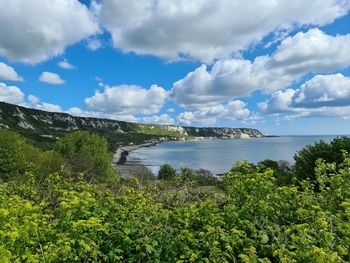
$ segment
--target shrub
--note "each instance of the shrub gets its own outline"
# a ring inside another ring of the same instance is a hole
[[[194,172],[195,174],[196,179],[199,185],[221,185],[220,180],[209,171],[205,169],[199,169]]]
[[[263,170],[267,169],[267,168],[272,170],[273,171],[273,175],[276,179],[275,183],[280,186],[285,185],[293,184],[294,182],[294,175],[292,167],[289,162],[281,160],[279,161],[275,161],[267,159],[258,163],[258,167],[259,167]]]
[[[46,177],[51,173],[60,171],[64,163],[62,157],[58,154],[51,151],[44,152],[41,150],[30,144],[22,137],[16,133],[9,130],[0,130],[0,179],[7,181],[16,177],[21,176],[26,172],[33,172],[34,176],[41,180],[42,178]]]
[[[194,170],[191,169],[187,167],[181,167],[180,172],[180,178],[182,182],[192,182],[196,180],[195,173],[194,175]]]
[[[308,179],[314,182],[316,182],[315,172],[316,162],[320,158],[324,160],[329,163],[335,162],[338,165],[344,160],[343,153],[344,150],[350,152],[350,137],[337,137],[329,143],[327,143],[321,140],[321,141],[312,145],[308,145],[301,150],[294,156],[295,164],[295,174],[298,181]]]
[[[26,144],[25,140],[15,133],[11,131],[7,130],[0,130],[0,177],[4,180],[8,180],[11,176],[21,174],[24,170],[24,158],[22,149],[24,148]]]
[[[86,180],[93,182],[102,182],[115,177],[115,172],[112,166],[112,157],[108,151],[108,145],[106,139],[96,134],[92,134],[88,132],[77,131],[66,135],[57,141],[54,149],[57,153],[61,154],[66,161],[70,166],[74,174],[83,173]]]
[[[158,179],[162,180],[166,180],[171,179],[175,177],[176,177],[176,171],[171,165],[167,164],[162,164],[158,173]]]

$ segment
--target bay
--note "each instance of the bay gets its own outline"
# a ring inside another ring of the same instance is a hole
[[[142,164],[150,168],[153,173],[157,173],[160,165],[167,163],[173,166],[177,169],[181,167],[189,167],[195,169],[203,168],[208,170],[215,174],[219,174],[227,172],[235,161],[240,161],[245,160],[254,163],[267,159],[276,160],[286,160],[292,164],[294,163],[293,156],[305,146],[323,140],[328,142],[337,136],[327,135],[322,136],[318,135],[307,136],[289,136],[260,138],[240,139],[219,139],[211,140],[189,141],[165,142],[152,147],[141,148],[130,153],[130,158],[139,160]]]

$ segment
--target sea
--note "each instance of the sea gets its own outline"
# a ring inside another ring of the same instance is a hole
[[[246,160],[252,163],[256,163],[268,159],[279,161],[284,160],[292,164],[294,163],[293,156],[305,146],[312,144],[321,140],[328,142],[338,136],[334,135],[308,135],[306,136],[289,136],[240,139],[220,139],[192,141],[186,141],[164,142],[151,147],[140,148],[130,153],[128,157],[138,161],[147,167],[155,174],[157,175],[160,165],[168,163],[178,170],[182,167],[188,167],[194,169],[204,169],[208,170],[214,174],[221,174],[227,172],[232,166],[235,161],[241,161]]]

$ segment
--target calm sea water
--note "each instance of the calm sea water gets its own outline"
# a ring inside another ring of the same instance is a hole
[[[294,154],[306,145],[322,140],[328,142],[337,136],[288,136],[284,137],[256,138],[248,139],[234,139],[212,140],[176,142],[170,142],[162,143],[152,147],[138,149],[138,150],[129,154],[131,158],[140,159],[140,162],[148,167],[155,173],[159,170],[159,166],[166,163],[170,164],[178,169],[184,166],[196,169],[203,168],[209,170],[215,174],[223,173],[227,171],[231,168],[234,161],[241,160],[247,160],[254,163],[267,159],[278,160],[286,160],[293,164],[293,158]]]

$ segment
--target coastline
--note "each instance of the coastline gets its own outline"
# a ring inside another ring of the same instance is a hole
[[[119,147],[113,156],[113,163],[112,161],[113,166],[118,173],[118,175],[122,177],[123,178],[131,178],[135,176],[135,175],[144,174],[151,174],[151,171],[137,159],[135,159],[127,158],[130,152],[131,152],[144,147],[149,147],[154,146],[161,142],[162,141],[158,142],[154,142],[134,145],[128,145]]]
[[[133,158],[128,157],[129,153],[136,150],[144,147],[148,147],[155,146],[160,143],[164,142],[175,141],[173,142],[180,141],[193,141],[214,140],[237,139],[245,140],[252,138],[277,137],[279,136],[275,136],[249,137],[242,136],[239,138],[229,138],[207,137],[203,137],[197,136],[199,137],[190,138],[183,140],[161,140],[159,141],[140,144],[120,146],[113,155],[113,159],[112,164],[114,168],[117,172],[122,178],[131,178],[141,174],[146,175],[154,175],[151,170],[141,163],[139,159]]]

